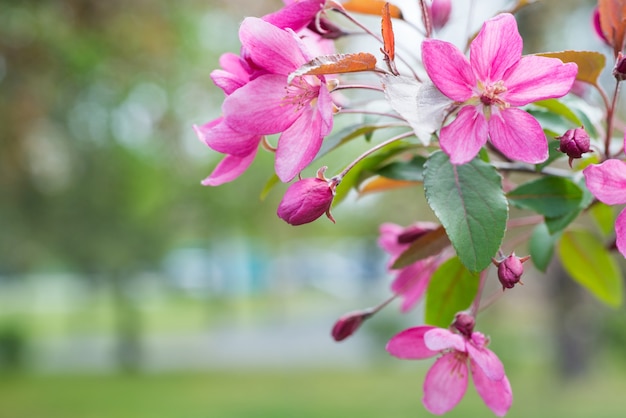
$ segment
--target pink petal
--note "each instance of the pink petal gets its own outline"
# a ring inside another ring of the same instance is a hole
[[[511,14],[503,13],[485,22],[480,32],[470,45],[470,62],[476,76],[479,80],[486,84],[498,81],[502,79],[506,71],[520,60],[523,46],[523,42],[518,30],[515,18]]]
[[[406,244],[400,244],[398,241],[398,236],[404,232],[405,228],[399,225],[392,223],[384,223],[380,225],[379,230],[380,235],[378,241],[378,245],[391,255],[396,256],[402,253],[409,246]]]
[[[332,130],[333,124],[334,107],[331,95],[327,88],[322,84],[319,88],[316,106],[317,110],[319,113],[319,117],[322,124],[320,133],[323,137],[329,135]],[[325,82],[323,79],[321,83]]]
[[[518,63],[506,73],[503,80],[507,90],[501,97],[512,106],[521,106],[535,101],[564,96],[569,92],[576,78],[578,68],[575,63],[563,63],[560,59],[535,56],[524,56]]]
[[[454,333],[447,329],[439,328],[435,328],[428,332],[424,337],[425,345],[431,350],[436,351],[440,351],[448,349],[453,349],[460,352],[466,352],[466,340],[460,335]]]
[[[431,275],[434,269],[429,267],[427,260],[421,260],[400,270],[398,274],[392,283],[391,288],[394,293],[402,296],[403,300],[401,307],[401,312],[407,312],[421,299],[429,284]]]
[[[473,380],[478,393],[488,407],[493,411],[496,416],[505,416],[512,404],[512,392],[510,384],[506,376],[499,380],[491,380],[488,377],[475,362],[470,359],[470,364]]]
[[[261,19],[252,17],[247,17],[243,22],[240,28],[239,36],[248,58],[252,60],[256,65],[271,73],[287,75],[298,68],[307,61],[304,57],[299,46],[292,33],[281,29]]]
[[[419,326],[404,330],[390,339],[386,346],[386,350],[393,356],[403,359],[423,359],[432,357],[438,354],[438,351],[433,351],[427,348],[424,342],[424,334],[429,331],[436,328],[431,326]]]
[[[283,132],[278,141],[275,159],[275,170],[277,175],[283,182],[287,182],[291,180],[313,160],[317,154],[322,144],[322,133],[323,123],[316,109],[309,106],[300,114],[298,118],[288,129]]]
[[[494,146],[508,158],[532,164],[536,164],[545,161],[548,157],[548,144],[544,133],[540,125],[534,117],[521,109],[515,108],[508,108],[493,113],[488,123],[490,139]]]
[[[216,151],[223,153],[241,157],[250,155],[258,146],[261,140],[261,136],[254,134],[243,134],[232,129],[225,123],[224,118],[219,118],[204,125],[199,126],[195,125],[193,127],[199,139],[204,142],[211,148]]]
[[[603,203],[610,205],[622,204],[626,203],[626,163],[616,159],[609,159],[600,164],[587,166],[583,171],[587,187],[592,194]]]
[[[466,347],[471,360],[473,360],[487,377],[492,380],[501,380],[504,376],[504,366],[497,356],[490,350],[486,348],[478,348],[469,342]]]
[[[616,245],[621,254],[626,258],[626,210],[622,210],[616,219],[615,223],[616,239]]]
[[[433,39],[426,39],[422,44],[422,57],[424,66],[428,75],[437,88],[446,96],[456,101],[463,102],[473,96],[473,90],[476,86],[476,79],[471,70],[469,62],[457,47],[450,43]]]
[[[225,119],[231,128],[244,133],[267,134],[279,133],[287,129],[300,115],[295,106],[285,102],[287,76],[280,75],[266,74],[255,79],[237,90],[225,99],[222,107]]]
[[[264,16],[263,20],[272,24],[273,25],[282,29],[289,28],[296,32],[305,27],[314,19],[316,14],[322,10],[326,0],[302,0],[287,5],[278,11]]]
[[[225,53],[220,58],[220,65],[223,69],[214,70],[210,75],[214,83],[224,91],[226,95],[230,95],[237,89],[246,84],[250,79],[250,74],[247,69],[243,60],[237,55],[230,53]]]
[[[448,353],[438,359],[429,370],[425,378],[423,403],[427,410],[434,414],[443,414],[454,408],[463,397],[467,388],[468,378],[468,371],[466,361],[457,357],[455,353]]]
[[[487,123],[483,114],[477,111],[474,106],[465,106],[460,111],[454,121],[441,129],[439,141],[442,149],[449,156],[452,164],[464,164],[472,160],[478,153],[483,145],[487,142],[488,134]]]
[[[230,155],[226,155],[213,171],[210,176],[204,179],[200,184],[207,186],[217,186],[232,181],[241,175],[251,164],[256,154],[257,150],[256,148],[249,156],[239,157]]]

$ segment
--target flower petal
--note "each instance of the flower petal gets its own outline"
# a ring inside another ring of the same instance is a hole
[[[540,125],[534,117],[521,109],[515,108],[509,108],[493,113],[488,123],[489,135],[491,141],[495,147],[507,157],[511,159],[533,164],[541,163],[548,158],[548,144],[544,133]]]
[[[478,35],[472,42],[470,46],[470,62],[476,76],[479,80],[486,84],[502,80],[506,71],[520,60],[523,46],[523,42],[518,30],[516,21],[512,14],[503,13],[485,22]]]
[[[407,248],[409,244],[399,243],[399,237],[405,230],[405,228],[399,225],[392,223],[382,223],[379,228],[379,234],[378,245],[388,253],[393,256],[398,256]]]
[[[204,179],[200,184],[207,186],[217,186],[232,181],[241,175],[251,164],[254,159],[258,148],[255,148],[253,152],[246,156],[240,157],[230,155],[226,155],[213,171],[210,176]]]
[[[473,94],[473,89],[476,85],[476,79],[472,71],[468,60],[457,47],[450,43],[443,41],[432,39],[426,39],[422,44],[422,58],[424,66],[428,75],[437,88],[446,96],[456,101],[463,102],[470,98]]]
[[[219,152],[241,157],[247,156],[257,148],[261,140],[261,135],[241,133],[233,130],[225,123],[224,118],[219,118],[204,125],[199,126],[195,125],[193,127],[199,139],[212,149]]]
[[[610,205],[622,204],[626,203],[626,163],[616,159],[609,159],[600,164],[587,166],[583,171],[587,187],[592,194],[603,203]]]
[[[621,254],[626,258],[626,210],[622,210],[616,219],[615,223],[616,239],[616,245]]]
[[[448,353],[438,359],[429,370],[426,376],[424,384],[424,393],[423,402],[426,409],[433,414],[443,414],[454,408],[462,398],[466,392],[468,380],[468,371],[466,361],[457,357],[455,353]]]
[[[301,0],[284,6],[283,8],[276,12],[264,16],[263,20],[272,24],[273,25],[282,29],[289,28],[297,32],[308,25],[314,19],[316,14],[322,10],[326,0]]]
[[[555,98],[563,96],[569,92],[576,78],[578,68],[575,63],[563,63],[560,59],[536,56],[525,56],[512,68],[506,73],[503,80],[507,90],[501,97],[512,106],[521,106],[533,102],[550,98]]]
[[[435,328],[428,332],[424,337],[425,344],[430,350],[439,351],[449,349],[453,349],[457,351],[464,352],[466,351],[466,343],[464,338],[460,335],[454,333],[447,329],[439,328]]]
[[[291,180],[313,160],[317,154],[321,146],[323,138],[321,134],[324,124],[316,109],[308,105],[307,108],[300,114],[298,118],[288,129],[283,132],[278,141],[275,159],[275,170],[277,175],[283,182],[287,182]]]
[[[491,380],[470,357],[470,364],[473,380],[478,393],[488,407],[493,411],[496,416],[505,416],[509,409],[512,403],[512,390],[509,382],[506,376],[499,380]]]
[[[487,142],[488,134],[487,123],[483,114],[477,111],[474,106],[465,106],[460,111],[454,121],[441,129],[439,141],[442,149],[449,156],[451,164],[464,164],[472,160],[478,153],[483,145]]]
[[[429,331],[436,328],[431,326],[419,326],[404,330],[390,339],[386,346],[386,350],[393,356],[403,359],[423,359],[432,357],[438,354],[438,351],[433,351],[427,348],[424,342],[424,334]]]
[[[238,89],[225,99],[222,107],[227,124],[233,129],[244,133],[271,134],[282,132],[292,125],[300,115],[295,106],[285,102],[284,98],[286,94],[287,78],[282,75],[267,74],[259,77]]]
[[[394,293],[401,296],[403,300],[401,306],[401,312],[407,312],[421,299],[429,284],[431,276],[435,269],[431,262],[433,258],[419,261],[400,270],[392,283],[391,288]]]
[[[307,61],[303,55],[299,45],[292,33],[281,29],[259,18],[249,17],[243,21],[239,31],[239,35],[244,53],[245,57],[250,59],[258,66],[270,73],[287,75],[298,68]]]
[[[226,95],[230,95],[236,90],[246,84],[250,79],[250,74],[245,66],[245,62],[238,56],[232,53],[224,53],[220,58],[220,65],[223,69],[217,69],[211,72],[210,76],[214,83],[223,90]]]
[[[501,380],[504,376],[504,366],[494,352],[484,347],[480,348],[475,347],[472,343],[468,343],[466,347],[470,357],[480,368],[483,373],[491,380]]]

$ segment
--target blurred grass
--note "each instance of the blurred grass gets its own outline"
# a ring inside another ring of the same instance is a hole
[[[384,417],[417,417],[430,416],[421,405],[421,383],[426,369],[414,363],[400,370],[387,368],[356,371],[331,371],[267,372],[259,371],[231,373],[219,372],[201,374],[117,375],[100,376],[84,375],[43,376],[39,375],[5,376],[0,379],[0,418],[99,418],[103,417],[130,418],[194,418],[198,417],[233,418],[266,418],[289,417],[307,418]],[[539,373],[539,378],[528,370],[521,370],[511,378],[516,400],[509,414],[509,418],[523,417],[614,418],[622,417],[626,403],[623,394],[626,389],[626,382],[623,377],[606,375],[572,381],[564,384]],[[493,416],[470,386],[466,396],[448,417],[474,417]]]

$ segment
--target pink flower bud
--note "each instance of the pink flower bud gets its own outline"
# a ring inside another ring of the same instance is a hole
[[[330,209],[334,195],[334,191],[337,184],[336,180],[328,180],[323,177],[323,173],[327,167],[323,167],[318,172],[318,177],[314,178],[308,178],[297,181],[288,188],[279,205],[277,211],[278,216],[291,225],[300,225],[312,222],[321,216],[325,213],[330,220],[334,222]]]
[[[473,332],[475,324],[475,320],[473,316],[469,314],[464,312],[456,313],[455,319],[452,325],[458,331],[463,335],[470,338]]]
[[[610,42],[609,41],[602,30],[601,26],[599,9],[600,8],[596,7],[593,12],[593,24],[596,35],[606,44],[610,46],[611,46]]]
[[[559,150],[569,156],[569,164],[571,168],[573,159],[581,157],[583,153],[590,152],[590,138],[583,126],[579,128],[571,129],[565,132],[563,136],[555,138],[560,141],[560,146]]]
[[[437,30],[439,30],[444,27],[447,23],[449,19],[451,11],[451,0],[433,0],[432,4],[429,8],[430,16],[433,27]]]
[[[618,54],[615,65],[612,72],[613,76],[620,82],[626,79],[626,57],[622,54],[621,50]]]
[[[337,320],[331,332],[333,339],[338,342],[347,338],[357,331],[361,324],[372,315],[372,310],[363,310],[361,311],[356,311],[346,314]]]
[[[498,267],[497,272],[498,278],[503,287],[503,290],[513,288],[518,283],[523,284],[520,279],[524,271],[522,263],[528,260],[530,256],[520,258],[513,253],[501,261],[497,261],[493,260],[493,263]]]

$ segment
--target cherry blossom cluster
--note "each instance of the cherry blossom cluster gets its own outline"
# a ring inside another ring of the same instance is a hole
[[[412,225],[381,224],[378,244],[389,256],[388,269],[393,278],[389,296],[378,306],[350,312],[337,320],[330,334],[339,342],[351,336],[371,317],[398,298],[402,314],[422,307],[426,323],[402,331],[389,340],[386,351],[400,359],[422,359],[439,356],[425,378],[423,404],[431,413],[444,414],[463,398],[470,374],[480,396],[496,416],[505,416],[512,404],[511,385],[496,354],[487,348],[490,339],[474,329],[478,313],[522,283],[525,262],[544,272],[556,253],[570,276],[606,304],[618,307],[622,302],[622,283],[613,248],[626,257],[626,209],[613,220],[610,206],[626,204],[625,134],[617,132],[616,114],[620,82],[626,78],[626,58],[622,53],[626,36],[626,0],[600,0],[589,22],[598,35],[599,51],[560,51],[522,55],[523,43],[514,13],[533,2],[519,0],[511,9],[484,19],[475,33],[467,33],[467,43],[456,45],[441,35],[451,28],[455,7],[474,7],[474,1],[418,0],[418,12],[410,16],[402,7],[379,0],[285,0],[284,8],[260,18],[246,17],[239,28],[240,53],[225,53],[210,78],[224,92],[221,117],[193,128],[202,142],[225,157],[201,184],[215,186],[237,179],[251,166],[259,149],[274,153],[274,183],[289,183],[276,214],[290,225],[308,224],[325,215],[335,223],[331,210],[352,189],[359,193],[371,183],[385,178],[378,190],[409,186],[422,189],[438,223],[416,219]],[[316,162],[345,143],[359,138],[369,141],[370,149],[330,171]],[[376,52],[336,52],[336,39],[367,35]],[[607,232],[580,229],[575,220],[587,216],[605,224],[614,222],[615,230]],[[354,98],[363,92],[378,94],[385,108],[373,110]],[[615,80],[612,99],[603,86],[599,75],[607,68]],[[414,32],[409,48],[394,37],[394,26]],[[490,277],[499,280],[499,292],[486,296],[482,294]],[[601,118],[587,112],[589,102],[605,109]],[[467,21],[454,22],[455,27],[471,28]],[[312,168],[318,172],[315,177],[301,177]],[[375,26],[364,15],[378,16]],[[590,211],[603,204],[606,211]],[[513,217],[508,208],[519,209]]]

